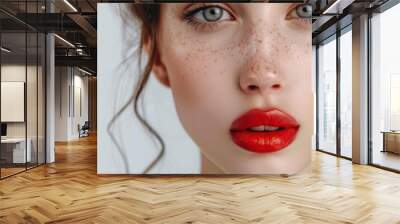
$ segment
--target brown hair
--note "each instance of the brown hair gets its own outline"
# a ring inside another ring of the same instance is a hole
[[[142,173],[148,173],[162,157],[164,154],[165,148],[165,144],[161,137],[139,112],[138,108],[139,108],[138,102],[141,94],[150,76],[157,52],[157,46],[156,39],[159,22],[160,4],[132,4],[129,12],[141,22],[141,33],[139,49],[139,65],[141,65],[141,56],[143,51],[143,47],[147,40],[149,42],[148,61],[140,75],[133,93],[129,99],[111,120],[108,126],[108,132],[116,145],[123,159],[127,172],[128,162],[125,154],[121,149],[115,137],[110,131],[117,118],[130,106],[133,105],[135,115],[143,126],[155,137],[160,144],[160,151],[156,157],[145,169]]]

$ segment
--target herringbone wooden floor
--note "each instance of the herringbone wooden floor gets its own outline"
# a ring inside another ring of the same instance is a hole
[[[65,144],[56,144],[56,163],[40,167],[7,179],[0,181],[0,223],[211,223],[374,223],[400,223],[400,175],[368,166],[352,165],[350,161],[336,158],[316,151],[313,156],[312,172],[292,177],[264,176],[166,176],[147,177],[141,176],[97,176],[96,171],[96,137],[90,137],[82,140]]]

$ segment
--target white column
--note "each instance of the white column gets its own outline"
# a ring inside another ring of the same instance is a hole
[[[368,15],[363,15],[353,20],[352,28],[353,30],[352,39],[352,61],[353,63],[352,70],[353,68],[352,91],[353,98],[352,103],[352,161],[358,164],[368,164],[368,60]]]
[[[46,163],[51,163],[55,161],[55,147],[54,143],[55,123],[55,52],[54,34],[47,34],[46,39],[47,50],[46,55],[47,64],[46,71],[46,113],[46,146],[47,144],[46,153]]]

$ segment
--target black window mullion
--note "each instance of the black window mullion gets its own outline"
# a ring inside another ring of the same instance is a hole
[[[318,151],[319,147],[319,44],[317,44],[315,49],[316,59],[316,70],[315,75],[316,73],[315,81],[316,85],[315,89],[316,93],[316,115],[315,113],[316,119],[316,135],[315,146]]]
[[[341,110],[340,106],[341,100],[341,90],[340,86],[341,82],[341,75],[340,50],[340,39],[341,33],[339,29],[336,33],[336,153],[340,158],[341,156]]]
[[[38,138],[39,132],[39,78],[38,80],[39,74],[39,34],[40,33],[36,32],[36,60],[37,58],[36,65],[36,166],[40,165],[39,164],[39,136]],[[36,3],[36,12],[39,13],[39,1],[37,0]]]
[[[1,71],[2,65],[2,54],[0,50],[0,113],[1,111],[1,83],[2,75]],[[1,160],[2,162],[1,156],[2,148],[2,144],[0,144],[0,179],[2,179],[2,172],[1,174],[2,168],[2,164]],[[0,48],[2,45],[2,34],[1,29],[2,31],[1,27],[2,23],[0,23]],[[1,119],[1,112],[0,115],[0,124],[2,124]]]
[[[24,106],[24,112],[25,130],[25,170],[27,170],[27,157],[28,159],[27,152],[28,143],[27,140],[27,97],[27,85],[28,59],[28,27],[26,23],[25,24],[25,85],[24,92],[25,90],[24,97],[25,95]],[[25,21],[27,21],[27,3],[28,5],[27,0],[25,2]]]
[[[372,131],[372,78],[372,72],[371,74],[372,68],[371,60],[372,54],[372,31],[371,27],[372,27],[371,23],[372,17],[372,12],[369,12],[368,15],[367,28],[368,26],[367,35],[367,44],[368,48],[367,59],[367,67],[368,65],[367,74],[367,99],[368,106],[367,117],[368,122],[367,126],[368,138],[367,136],[368,146],[367,144],[368,152],[367,159],[368,164],[373,164],[373,160]]]

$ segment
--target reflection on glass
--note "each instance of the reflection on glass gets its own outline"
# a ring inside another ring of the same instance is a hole
[[[351,30],[340,37],[340,67],[341,71],[340,74],[340,109],[341,131],[341,155],[347,157],[352,158],[352,34]]]
[[[318,148],[321,150],[333,153],[336,153],[336,41],[335,39],[323,45],[320,45],[318,49],[318,62],[319,66],[318,77],[318,143]]]
[[[45,35],[39,32],[38,36],[39,40],[38,41],[38,75],[37,79],[38,85],[37,87],[38,91],[38,106],[37,104],[38,110],[37,112],[38,116],[38,130],[37,141],[38,155],[37,159],[39,164],[45,163],[45,72],[44,68],[45,66],[45,61],[46,57],[45,50]]]
[[[400,21],[400,4],[399,4],[380,14],[376,14],[372,19],[372,79],[371,83],[372,87],[371,111],[372,129],[372,163],[393,169],[400,170],[400,132],[400,103],[400,65],[399,61],[400,43],[400,33],[393,27],[398,27],[398,21]]]
[[[38,61],[37,50],[38,40],[38,36],[36,32],[28,32],[27,35],[27,71],[27,83],[26,81],[27,89],[27,97],[26,101],[27,105],[27,139],[26,139],[28,146],[27,148],[31,151],[31,160],[27,164],[28,168],[36,166],[37,164],[38,150],[37,145],[37,85],[38,67],[37,65]]]

